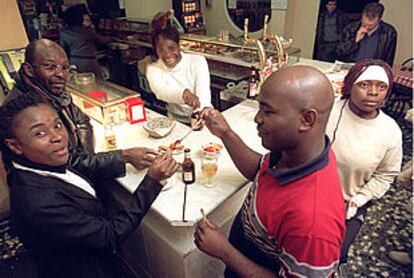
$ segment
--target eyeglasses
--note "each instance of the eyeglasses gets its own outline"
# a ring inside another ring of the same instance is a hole
[[[31,64],[32,66],[37,67],[43,67],[45,70],[50,71],[55,71],[59,68],[62,71],[70,71],[71,67],[71,65],[69,64],[62,64],[58,65],[49,63],[44,63],[42,64]]]

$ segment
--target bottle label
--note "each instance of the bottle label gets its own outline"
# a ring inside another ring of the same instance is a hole
[[[183,176],[184,181],[188,181],[189,182],[193,181],[193,176],[192,172],[185,172],[184,171]]]

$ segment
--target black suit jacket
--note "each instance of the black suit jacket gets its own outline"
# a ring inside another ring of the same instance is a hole
[[[161,185],[156,181],[146,176],[128,202],[112,217],[108,216],[101,201],[83,190],[54,176],[45,176],[29,171],[12,168],[8,176],[8,183],[11,188],[11,209],[13,218],[18,234],[38,266],[38,277],[120,277],[117,266],[116,259],[117,246],[136,228],[161,190]],[[91,181],[113,178],[124,173],[125,169],[124,165],[109,158],[112,154],[85,155],[75,158],[72,163],[73,170]]]

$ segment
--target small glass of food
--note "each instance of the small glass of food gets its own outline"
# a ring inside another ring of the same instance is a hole
[[[220,144],[211,142],[207,144],[202,146],[202,151],[204,156],[208,156],[215,157],[219,155],[221,150],[223,149],[223,146]]]

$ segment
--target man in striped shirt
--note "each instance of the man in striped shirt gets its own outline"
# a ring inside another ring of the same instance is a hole
[[[220,113],[212,109],[204,117],[205,122],[210,131],[222,140],[238,169],[247,179],[252,180],[253,184],[241,210],[234,221],[229,239],[209,220],[200,222],[195,233],[195,242],[199,249],[210,255],[218,258],[226,264],[225,277],[331,277],[338,266],[340,250],[345,230],[345,207],[337,172],[335,156],[331,150],[329,140],[324,133],[334,97],[331,86],[324,74],[313,68],[304,66],[292,66],[280,70],[270,76],[264,84],[258,97],[259,109],[254,119],[264,147],[271,151],[263,156],[248,147],[231,129]]]

